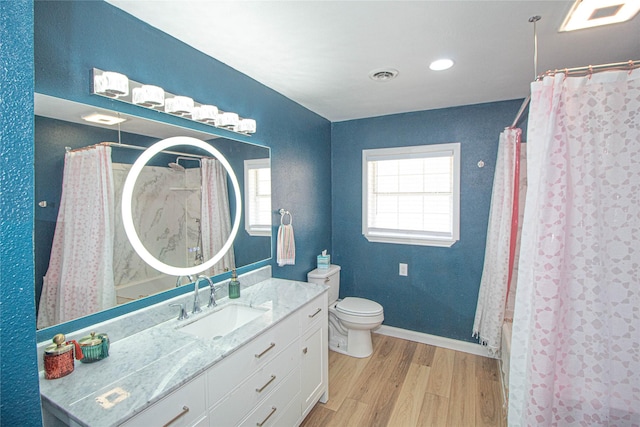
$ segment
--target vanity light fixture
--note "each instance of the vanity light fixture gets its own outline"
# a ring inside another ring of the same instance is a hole
[[[192,98],[184,96],[175,96],[165,100],[165,112],[180,115],[190,115],[193,111],[195,106],[194,101]]]
[[[165,94],[164,90],[160,87],[152,85],[142,85],[141,87],[137,87],[133,89],[132,94],[132,101],[134,104],[152,108],[161,107],[165,104]]]
[[[442,58],[444,59],[439,59],[434,61],[430,63],[429,68],[434,71],[441,71],[446,70],[450,68],[454,65],[454,61],[450,59],[446,58]]]
[[[211,105],[203,105],[194,108],[192,115],[192,119],[198,121],[213,124],[215,124],[215,121],[219,113],[218,107]]]
[[[640,10],[640,0],[576,0],[558,31],[563,32],[622,22],[632,19]]]
[[[229,112],[224,112],[219,114],[218,115],[216,121],[216,125],[221,127],[234,129],[235,130],[240,120],[239,116],[235,113]]]
[[[129,93],[129,80],[127,76],[123,74],[115,72],[104,72],[99,75],[94,74],[93,85],[94,92],[109,97],[118,97],[127,96]]]
[[[183,118],[248,136],[256,132],[256,121],[252,119],[241,118],[237,113],[219,111],[216,106],[199,103],[190,97],[177,95],[167,92],[160,86],[148,85],[128,79],[124,74],[93,68],[91,93],[107,97],[130,104],[142,106],[161,112],[179,116]]]
[[[117,116],[108,115],[108,114],[94,112],[94,113],[89,114],[81,116],[82,119],[89,122],[105,125],[113,125],[121,123],[126,121],[127,119]]]
[[[151,267],[163,273],[174,276],[182,276],[195,275],[212,267],[223,257],[230,248],[239,229],[242,210],[241,206],[242,202],[238,180],[231,166],[227,160],[219,151],[209,144],[196,138],[180,136],[165,139],[157,142],[144,151],[133,164],[124,183],[122,195],[122,215],[125,232],[132,246],[138,255]],[[169,265],[162,262],[149,253],[140,239],[134,226],[132,207],[133,192],[137,179],[143,168],[153,156],[164,150],[174,146],[190,146],[201,149],[211,154],[223,165],[232,184],[236,203],[236,210],[232,230],[227,240],[217,253],[213,257],[201,264],[195,266],[183,268]]]
[[[256,131],[256,121],[253,119],[241,119],[238,124],[237,127],[237,131],[245,133],[255,133]]]

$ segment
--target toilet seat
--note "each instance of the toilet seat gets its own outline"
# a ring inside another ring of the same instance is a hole
[[[377,302],[362,298],[356,297],[348,297],[336,303],[335,307],[336,311],[344,314],[356,316],[377,316],[383,313],[383,307],[379,304]]]

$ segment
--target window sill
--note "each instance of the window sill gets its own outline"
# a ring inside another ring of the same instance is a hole
[[[459,239],[438,239],[416,238],[393,236],[369,235],[364,234],[364,236],[369,242],[414,245],[422,246],[445,247],[452,247]]]
[[[249,229],[245,228],[246,232],[251,236],[257,237],[258,236],[271,237],[271,229]]]

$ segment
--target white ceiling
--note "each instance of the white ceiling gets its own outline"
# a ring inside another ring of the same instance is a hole
[[[640,59],[640,20],[638,16],[626,23],[567,33],[557,32],[573,1],[356,1],[196,1],[174,0],[154,1],[106,0],[114,5],[256,80],[331,121],[339,121],[407,112],[527,97],[534,74],[533,25],[527,21],[536,14],[543,18],[537,23],[538,45],[538,73],[551,69],[581,66]],[[372,70],[391,67],[400,71],[396,79],[382,83],[371,80],[368,76]],[[448,56],[457,63],[450,71],[434,72],[427,69],[430,61]]]

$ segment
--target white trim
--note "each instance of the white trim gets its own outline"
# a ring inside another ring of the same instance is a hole
[[[399,234],[395,236],[387,237],[370,232],[363,236],[370,242],[415,245],[425,246],[446,247],[451,247],[459,240],[454,240],[446,239],[438,240],[427,238],[422,239],[409,237],[403,238],[398,237]]]
[[[380,334],[408,340],[435,346],[463,352],[495,359],[495,357],[490,355],[487,348],[481,345],[434,335],[394,327],[385,325],[381,325],[375,332]]]
[[[367,149],[362,150],[362,234],[370,242],[403,244],[442,247],[450,247],[460,240],[460,156],[461,146],[459,142],[451,143],[424,145],[416,146]],[[451,157],[453,161],[452,178],[452,228],[450,233],[439,233],[431,231],[419,232],[414,232],[406,230],[388,230],[376,229],[369,226],[368,210],[369,162],[396,159],[428,158],[430,157]]]
[[[249,175],[251,170],[270,168],[270,158],[259,158],[257,159],[248,159],[244,160],[244,194],[245,216],[245,231],[251,236],[271,236],[271,224],[253,225],[251,222],[251,214],[252,216],[251,208],[253,204],[251,199],[252,195],[250,192],[250,180]]]
[[[507,387],[502,369],[503,362],[502,359],[498,359],[498,366],[500,370],[500,384],[502,392],[502,405],[503,415],[505,419],[508,419],[508,387]]]

